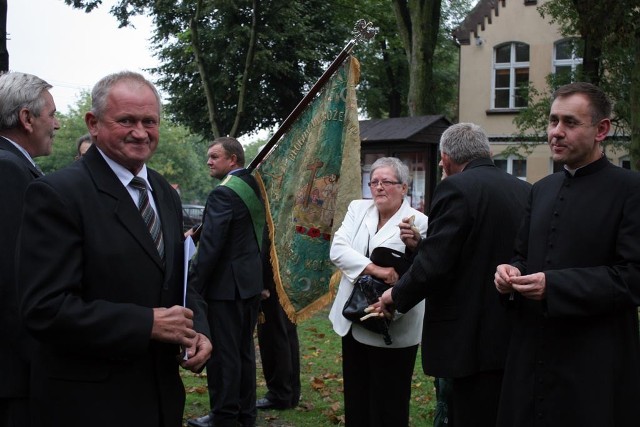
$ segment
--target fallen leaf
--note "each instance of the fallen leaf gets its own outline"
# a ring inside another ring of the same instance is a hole
[[[314,377],[311,382],[311,387],[315,390],[320,390],[325,388],[325,383],[322,379],[315,377]]]

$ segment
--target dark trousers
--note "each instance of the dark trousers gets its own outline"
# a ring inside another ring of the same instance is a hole
[[[212,416],[214,426],[237,425],[250,426],[255,425],[256,415],[256,367],[253,334],[256,325],[259,305],[259,295],[252,298],[227,301],[211,300],[207,301],[213,349],[212,356],[207,365],[207,377]]]
[[[343,373],[344,385],[345,415],[345,427],[408,427],[412,377],[418,345],[405,348],[392,348],[374,347],[357,342],[353,337],[350,331],[342,340]]]
[[[452,392],[451,397],[451,403],[449,409],[449,418],[452,419],[454,427],[493,427],[496,425],[497,413],[503,375],[503,370],[496,370],[492,371],[482,372],[470,376],[451,379]]]
[[[299,343],[296,325],[290,321],[280,304],[276,292],[272,291],[269,297],[261,302],[261,309],[264,316],[264,322],[258,323],[257,332],[263,371],[268,391],[265,397],[276,404],[288,407],[297,407],[301,394],[300,373]]]
[[[435,411],[433,427],[455,427],[452,422],[451,418],[449,416],[449,406],[451,399],[451,384],[452,380],[447,378],[436,378],[434,380],[434,385],[436,392],[436,409]]]
[[[21,427],[29,425],[29,409],[28,398],[0,398],[0,427]]]

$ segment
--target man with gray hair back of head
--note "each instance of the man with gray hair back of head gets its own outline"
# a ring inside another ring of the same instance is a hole
[[[55,132],[60,126],[55,116],[56,108],[49,90],[52,86],[37,76],[19,72],[10,72],[0,76],[0,184],[0,199],[2,203],[0,210],[0,302],[0,351],[0,426],[24,425],[28,423],[29,410],[28,406],[31,342],[25,330],[19,321],[15,265],[16,247],[21,215],[24,205],[24,195],[28,184],[43,174],[32,158],[50,155]]]
[[[494,292],[493,273],[496,265],[511,258],[514,240],[524,212],[530,185],[496,167],[491,159],[487,136],[480,126],[470,123],[459,123],[448,128],[441,136],[441,162],[446,178],[441,181],[434,193],[426,239],[420,242],[411,269],[382,296],[379,310],[389,313],[392,307],[404,314],[421,300],[426,299],[422,340],[422,363],[425,374],[451,380],[451,405],[448,418],[457,426],[480,425],[484,426],[495,425],[510,332],[510,322],[505,309]],[[400,223],[401,233],[408,226]]]
[[[466,164],[473,160],[483,158],[491,158],[491,151],[487,135],[481,127],[472,123],[458,123],[445,130],[441,136],[440,144],[441,158],[447,158],[447,163],[453,163],[457,167],[456,169],[462,170]],[[451,173],[446,174],[451,176]]]

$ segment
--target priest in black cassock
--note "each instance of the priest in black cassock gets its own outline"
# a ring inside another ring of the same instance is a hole
[[[611,104],[600,89],[588,83],[574,83],[558,88],[553,96],[548,128],[548,140],[553,160],[564,164],[565,170],[546,177],[533,185],[524,222],[518,237],[514,262],[497,266],[495,286],[514,311],[514,326],[505,371],[498,421],[498,427],[569,426],[585,426],[636,427],[640,425],[640,346],[637,308],[640,302],[640,174],[612,165],[603,154],[601,144],[611,129]]]

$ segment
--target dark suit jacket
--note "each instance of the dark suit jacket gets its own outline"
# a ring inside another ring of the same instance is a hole
[[[503,369],[510,331],[510,323],[493,282],[496,265],[509,261],[513,255],[514,240],[524,212],[530,185],[500,170],[488,158],[471,161],[461,173],[447,177],[436,188],[431,209],[426,239],[422,241],[411,268],[393,288],[392,297],[402,313],[422,299],[426,298],[422,345],[422,360],[425,373],[438,377],[457,378],[488,370]]]
[[[36,426],[104,426],[127,425],[164,427],[181,426],[184,401],[184,391],[176,361],[179,347],[150,340],[153,318],[152,307],[168,307],[182,304],[183,247],[181,203],[177,194],[159,174],[149,169],[148,175],[162,224],[166,261],[163,265],[144,222],[130,195],[93,145],[81,161],[30,184],[26,196],[27,206],[21,228],[18,277],[21,288],[21,309],[26,326],[40,343],[34,355],[32,391],[33,414]],[[205,315],[196,319],[197,328],[207,331]]]
[[[12,143],[0,136],[0,343],[0,394],[0,398],[10,398],[27,397],[29,380],[29,363],[28,358],[29,346],[27,334],[19,320],[16,290],[15,269],[16,244],[27,184],[41,175],[30,161]]]
[[[203,221],[203,226],[198,248],[197,257],[192,268],[190,283],[204,295],[206,299],[231,301],[238,298],[246,299],[260,294],[263,288],[262,273],[262,262],[260,250],[256,240],[250,212],[240,197],[230,188],[218,185],[209,195],[206,203]],[[233,174],[249,184],[261,199],[256,179],[244,168]]]

